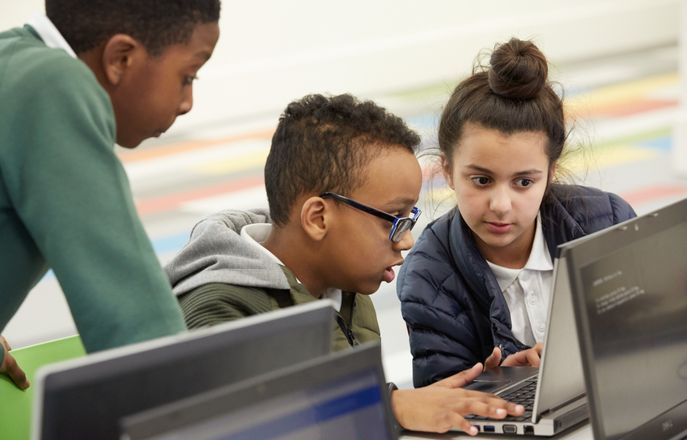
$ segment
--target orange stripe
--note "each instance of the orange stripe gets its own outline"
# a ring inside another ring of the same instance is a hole
[[[579,107],[571,107],[573,115],[578,118],[583,117],[587,118],[592,117],[622,117],[664,108],[676,107],[678,104],[678,100],[634,100],[630,101],[614,102],[587,108]]]
[[[190,201],[233,192],[262,185],[264,182],[263,176],[256,176],[247,178],[204,188],[197,190],[180,193],[176,193],[172,195],[154,198],[138,201],[136,204],[139,215],[149,215],[167,211],[171,211],[178,208],[183,204]]]
[[[678,104],[677,100],[644,100],[642,101],[637,101],[618,103],[601,107],[594,112],[596,114],[613,117],[621,117],[649,111],[672,107],[676,107]]]
[[[641,189],[631,192],[623,193],[622,196],[626,201],[632,205],[638,205],[671,196],[682,195],[687,195],[687,186],[673,185],[660,185]]]
[[[120,151],[118,154],[123,163],[132,163],[185,152],[197,149],[202,148],[239,141],[251,139],[270,139],[274,131],[273,129],[269,129],[245,133],[217,139],[209,139],[183,142],[149,149],[139,149]]]

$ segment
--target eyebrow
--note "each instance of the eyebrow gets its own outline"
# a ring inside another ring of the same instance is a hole
[[[205,50],[201,50],[201,51],[195,53],[194,56],[194,57],[199,59],[203,61],[204,62],[208,61],[212,54],[211,53],[211,52]]]
[[[528,170],[519,171],[513,174],[515,176],[530,175],[534,175],[543,174],[543,171],[538,169],[530,169]],[[465,167],[474,171],[483,173],[488,174],[493,174],[493,172],[489,169],[472,164],[469,164]]]
[[[384,204],[385,209],[394,208],[401,208],[409,206],[413,207],[417,204],[418,200],[404,197],[400,197],[391,200]]]

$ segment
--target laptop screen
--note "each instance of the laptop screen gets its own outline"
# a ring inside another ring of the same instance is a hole
[[[318,301],[307,305],[297,306],[179,335],[100,353],[63,365],[50,366],[44,371],[37,382],[34,437],[45,439],[118,439],[120,435],[119,422],[123,417],[223,386],[329,353],[334,312],[329,301]]]
[[[390,439],[395,437],[386,400],[384,379],[379,344],[331,355],[268,375],[188,399],[123,420],[125,439],[138,440],[146,439],[167,440],[184,438],[237,440],[242,439],[350,439],[361,438]]]
[[[687,428],[687,200],[606,231],[570,249],[571,274],[575,274],[573,283],[581,337],[581,343],[596,439],[669,439]]]

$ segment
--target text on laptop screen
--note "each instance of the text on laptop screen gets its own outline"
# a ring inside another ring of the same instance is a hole
[[[580,268],[581,287],[586,299],[586,314],[589,320],[589,333],[594,362],[593,368],[599,398],[600,422],[608,439],[619,439],[643,424],[687,401],[687,222],[683,222],[639,239],[631,238],[623,245]],[[629,234],[640,230],[631,224]]]

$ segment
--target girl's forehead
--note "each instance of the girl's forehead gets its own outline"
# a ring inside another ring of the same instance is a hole
[[[549,164],[546,134],[539,132],[518,132],[511,134],[505,134],[495,130],[489,130],[473,133],[469,133],[461,139],[455,150],[453,160],[456,165],[475,169],[480,168],[493,172],[516,173],[532,170],[545,170]]]
[[[541,154],[546,155],[546,148],[548,143],[548,139],[545,133],[540,131],[522,131],[510,133],[505,133],[495,129],[491,129],[468,124],[457,143],[455,147],[455,153],[463,156],[470,155],[482,155],[486,156],[495,155],[499,156],[525,153],[529,152],[536,156]]]

